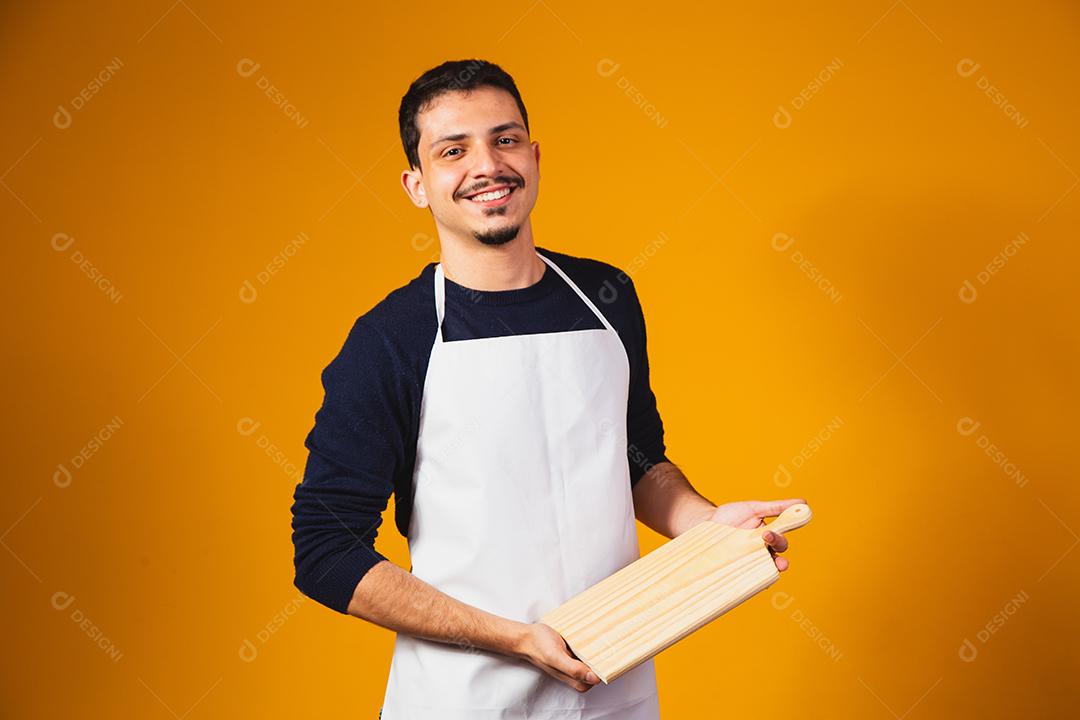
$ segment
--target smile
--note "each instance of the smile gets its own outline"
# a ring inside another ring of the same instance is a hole
[[[486,207],[496,207],[507,203],[509,198],[516,189],[515,187],[504,186],[498,189],[484,192],[469,196],[466,199],[476,204]]]

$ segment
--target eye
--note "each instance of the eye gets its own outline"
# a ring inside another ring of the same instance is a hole
[[[443,157],[451,157],[450,153],[455,150],[460,151],[460,148],[450,148],[443,153]]]
[[[511,144],[515,144],[518,142],[516,138],[508,137],[501,137],[500,139],[499,137],[499,142],[506,140],[510,141]]]

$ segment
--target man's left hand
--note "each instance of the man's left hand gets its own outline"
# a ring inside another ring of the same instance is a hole
[[[806,503],[805,499],[800,498],[765,502],[759,501],[743,501],[724,504],[717,507],[709,519],[718,523],[742,529],[753,529],[764,525],[764,518],[777,516],[787,508],[795,504]],[[784,572],[789,566],[788,559],[776,556],[788,548],[788,541],[781,534],[769,531],[762,536],[767,545],[779,572]]]

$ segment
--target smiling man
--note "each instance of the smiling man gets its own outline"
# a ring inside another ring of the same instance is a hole
[[[320,603],[397,632],[382,713],[383,720],[596,719],[652,720],[660,716],[654,666],[649,660],[606,686],[571,653],[560,634],[537,620],[546,612],[639,557],[635,518],[670,539],[705,520],[752,529],[801,499],[716,505],[701,497],[664,453],[663,428],[650,384],[643,313],[631,279],[612,265],[535,246],[530,215],[538,197],[540,148],[530,137],[527,111],[512,77],[491,62],[471,60],[443,63],[414,81],[399,106],[400,134],[409,166],[400,179],[413,205],[432,212],[442,256],[357,319],[340,351],[323,372],[324,399],[305,444],[311,452],[292,507],[297,587]],[[397,529],[408,538],[412,568],[407,572],[375,551],[376,528],[392,494]],[[766,537],[779,570],[786,570],[785,537]]]

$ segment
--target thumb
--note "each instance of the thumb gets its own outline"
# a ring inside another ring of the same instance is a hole
[[[762,501],[751,501],[751,509],[760,517],[774,517],[779,515],[790,506],[806,502],[801,498],[791,498],[793,499],[777,500],[764,502]]]

